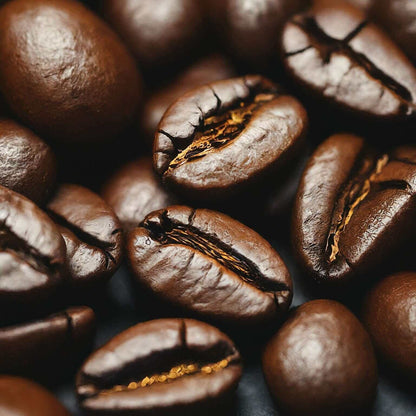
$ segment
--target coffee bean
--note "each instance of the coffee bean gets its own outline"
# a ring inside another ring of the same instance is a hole
[[[356,7],[357,7],[367,12],[369,11],[373,4],[374,3],[379,0],[347,0],[347,1]],[[338,0],[334,0],[336,1]]]
[[[23,305],[27,307],[32,304],[39,304],[52,295],[62,280],[65,258],[65,244],[57,228],[47,215],[32,202],[24,197],[0,185],[0,302],[1,308],[9,306],[19,308]]]
[[[32,200],[38,204],[44,203],[54,187],[56,178],[56,164],[55,157],[50,147],[32,132],[12,120],[2,119],[0,122],[0,184],[21,194]]]
[[[30,126],[43,137],[69,143],[101,140],[113,138],[123,130],[133,120],[140,98],[140,80],[133,60],[115,34],[102,22],[79,2],[62,0],[14,0],[5,4],[0,10],[0,90],[9,106],[25,124]]]
[[[57,400],[54,396],[41,386],[31,381],[11,376],[0,375],[0,414],[6,416],[67,416],[71,415],[67,411]]]
[[[0,328],[0,372],[3,373],[36,376],[46,376],[50,374],[62,372],[69,362],[76,361],[79,356],[87,351],[91,346],[94,334],[95,318],[94,312],[90,308],[84,307],[75,307],[41,319]]]
[[[334,285],[348,282],[352,279],[369,272],[388,262],[399,248],[413,236],[413,230],[416,207],[415,193],[416,187],[416,148],[402,146],[385,153],[380,153],[368,147],[362,138],[346,134],[338,134],[329,138],[318,147],[311,157],[304,171],[297,194],[294,212],[293,223],[294,248],[301,264],[319,282]]]
[[[258,182],[267,174],[285,164],[298,152],[307,128],[307,115],[301,104],[293,97],[280,93],[276,85],[261,76],[246,76],[212,83],[189,92],[175,102],[167,111],[160,122],[154,145],[154,165],[156,170],[166,184],[189,197],[207,200],[229,197]]]
[[[56,193],[47,206],[47,210],[56,223],[66,243],[67,262],[69,271],[69,285],[78,288],[95,286],[109,279],[115,272],[120,265],[122,254],[122,235],[121,226],[114,212],[109,205],[96,194],[86,188],[77,185],[65,184],[59,187]]]
[[[416,381],[416,328],[415,324],[416,318],[415,314],[416,306],[416,273],[410,272],[403,272],[388,277],[380,282],[371,292],[365,302],[363,314],[364,323],[369,332],[376,350],[382,359],[394,369]]]
[[[263,355],[263,371],[271,393],[278,404],[287,415],[312,416],[317,415],[334,416],[366,414],[375,396],[377,383],[377,371],[376,362],[369,337],[355,316],[341,304],[330,300],[314,300],[301,306],[293,312],[289,319],[269,342]]]
[[[223,408],[232,397],[242,373],[241,359],[239,353],[230,339],[216,328],[201,322],[185,319],[162,319],[139,324],[121,333],[91,355],[85,362],[77,376],[76,386],[81,406],[87,415],[187,415],[214,414]]]
[[[184,206],[174,206],[149,214],[141,225],[130,233],[127,248],[130,265],[138,282],[163,299],[188,311],[213,320],[243,326],[254,326],[278,319],[288,310],[292,297],[292,283],[288,270],[280,257],[270,245],[254,231],[224,214],[204,209],[195,210]]]
[[[291,76],[308,92],[332,105],[337,106],[354,115],[378,121],[385,120],[393,121],[414,119],[416,111],[416,70],[396,45],[380,30],[373,24],[367,21],[364,13],[346,3],[327,0],[315,0],[314,6],[309,12],[295,16],[285,27],[282,38],[285,65]]]
[[[169,206],[176,202],[176,198],[165,190],[156,174],[154,173],[151,158],[143,157],[122,167],[104,186],[103,195],[104,200],[112,207],[123,225],[124,230],[126,235],[131,230],[139,225],[149,213]]]

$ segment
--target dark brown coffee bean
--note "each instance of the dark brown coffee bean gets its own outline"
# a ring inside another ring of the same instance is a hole
[[[310,158],[302,177],[296,199],[293,222],[294,247],[301,263],[319,282],[330,284],[345,283],[358,275],[362,275],[386,263],[399,248],[413,235],[416,206],[415,194],[416,186],[416,147],[399,147],[388,153],[380,154],[368,147],[362,138],[346,134],[338,134],[331,137],[321,144]]]
[[[204,209],[195,210],[184,206],[175,206],[149,214],[140,227],[132,231],[129,237],[127,247],[130,264],[138,282],[168,302],[209,319],[244,326],[251,326],[272,321],[280,317],[288,310],[292,297],[292,282],[285,264],[269,243],[254,231],[244,225],[221,213]]]
[[[230,78],[236,75],[234,69],[224,56],[220,55],[211,55],[211,56],[201,59],[188,68],[178,76],[166,87],[156,91],[149,98],[145,104],[141,120],[141,125],[149,141],[153,144],[154,137],[159,123],[164,113],[173,102],[189,91],[204,84],[219,80]]]
[[[0,378],[0,415],[9,416],[71,416],[68,412],[58,401],[54,396],[41,386],[31,381],[20,378],[3,375]]]
[[[133,60],[115,34],[102,22],[79,2],[63,0],[15,0],[7,3],[0,10],[0,90],[7,103],[23,122],[31,127],[42,136],[70,143],[113,138],[131,122],[136,113],[140,97],[140,80]]]
[[[148,69],[154,69],[182,59],[186,55],[190,55],[192,49],[197,46],[201,38],[202,14],[197,1],[191,0],[159,0],[156,8],[153,0],[104,0],[104,14],[106,18],[124,40],[136,58],[139,64]]]
[[[315,4],[309,12],[295,16],[285,27],[282,40],[285,64],[288,71],[295,80],[308,91],[331,104],[347,110],[353,114],[368,117],[374,120],[389,120],[393,121],[414,118],[416,111],[416,69],[393,42],[373,24],[367,21],[364,12],[346,3],[329,0],[315,0]]]
[[[150,158],[144,157],[123,167],[105,184],[103,192],[103,198],[114,210],[122,224],[126,234],[141,223],[147,215],[154,211],[173,205],[176,201],[176,198],[165,190],[158,177],[153,170],[152,162]]]
[[[269,342],[263,355],[263,371],[271,393],[279,406],[289,415],[306,416],[347,416],[367,413],[376,393],[377,379],[377,366],[369,336],[354,315],[340,303],[328,300],[315,300],[301,306],[293,312],[289,319]]]
[[[80,354],[85,353],[91,347],[94,334],[95,320],[94,312],[90,308],[84,307],[76,307],[38,320],[0,328],[0,372],[3,373],[46,377],[46,373],[59,373],[71,361],[76,361]]]
[[[6,306],[39,303],[48,297],[54,292],[61,281],[65,260],[65,244],[57,228],[47,215],[32,202],[24,197],[0,185],[0,304],[1,308]]]
[[[139,324],[121,333],[91,355],[84,364],[78,374],[76,384],[81,406],[87,415],[171,415],[198,415],[220,410],[231,398],[236,388],[242,373],[241,359],[239,353],[230,339],[216,328],[201,322],[187,319],[162,319]]]
[[[202,199],[229,198],[249,185],[258,182],[268,173],[283,165],[297,153],[307,128],[307,115],[301,104],[293,97],[279,93],[277,86],[261,76],[246,76],[212,83],[189,92],[175,102],[167,111],[160,122],[154,145],[154,166],[166,184],[190,197]]]
[[[416,273],[410,272],[404,272],[390,276],[379,283],[371,292],[365,302],[363,317],[364,323],[369,332],[376,350],[382,358],[397,371],[416,380]]]
[[[69,275],[69,285],[76,287],[89,287],[106,281],[112,276],[120,265],[122,254],[122,232],[120,223],[111,207],[99,196],[86,188],[76,185],[65,184],[60,186],[56,193],[47,206],[47,210],[58,226],[66,244],[67,260]]]
[[[0,184],[21,194],[32,200],[38,204],[43,204],[54,187],[56,178],[56,162],[55,157],[50,147],[32,132],[11,120],[4,119],[0,121]]]

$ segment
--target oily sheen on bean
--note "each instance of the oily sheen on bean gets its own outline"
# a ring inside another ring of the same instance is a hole
[[[292,282],[288,271],[283,261],[271,245],[253,230],[224,214],[206,209],[194,209],[184,206],[173,206],[148,215],[141,225],[130,233],[127,245],[127,252],[131,268],[138,283],[149,289],[160,298],[185,310],[214,320],[241,326],[253,326],[276,320],[282,317],[290,306],[292,295]]]
[[[86,415],[149,415],[158,416],[223,414],[227,409],[242,374],[241,357],[231,340],[224,334],[208,324],[188,319],[161,319],[138,324],[115,337],[88,358],[77,375],[76,386],[80,403]]]

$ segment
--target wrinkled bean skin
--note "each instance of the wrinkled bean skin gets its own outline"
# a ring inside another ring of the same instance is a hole
[[[296,416],[322,416],[345,416],[361,414],[368,414],[369,408],[375,396],[377,384],[377,366],[369,336],[355,316],[346,308],[338,302],[327,300],[315,300],[306,303],[296,309],[268,344],[263,355],[263,371],[270,391],[279,406],[286,414]]]
[[[105,185],[102,194],[105,201],[112,207],[123,226],[126,235],[143,221],[146,216],[152,212],[169,206],[175,204],[176,198],[168,192],[162,185],[158,177],[153,170],[152,159],[144,157],[126,165],[113,175]]]
[[[56,162],[55,157],[50,147],[32,132],[12,120],[4,119],[0,119],[0,184],[27,197],[39,205],[43,204],[53,189],[56,178]]]
[[[415,313],[416,307],[416,273],[410,272],[402,272],[388,277],[380,282],[372,290],[365,301],[363,313],[363,321],[371,337],[376,350],[382,359],[401,375],[405,376],[412,380],[416,381],[416,317]]]
[[[300,263],[316,281],[334,287],[342,287],[353,280],[358,284],[357,276],[362,276],[387,263],[398,250],[412,237],[416,202],[415,196],[416,184],[416,149],[412,147],[398,147],[384,154],[378,154],[366,145],[362,138],[347,134],[339,134],[330,137],[317,148],[309,160],[305,169],[298,189],[293,216],[292,230],[294,242],[294,249]]]
[[[134,55],[138,63],[148,69],[153,69],[179,60],[185,55],[189,55],[198,43],[201,37],[202,14],[197,1],[191,0],[159,0],[156,8],[153,0],[105,0],[103,10],[104,16],[114,29],[119,33]]]
[[[219,322],[251,327],[280,319],[287,311],[292,299],[292,283],[288,270],[280,257],[270,245],[254,231],[224,214],[204,209],[195,210],[184,206],[173,206],[148,215],[142,224],[131,232],[128,239],[127,250],[130,266],[138,283],[150,290],[158,297],[193,314]]]
[[[60,373],[69,362],[77,359],[79,355],[88,350],[92,343],[95,330],[95,314],[89,307],[77,307],[37,320],[0,328],[0,372],[4,373],[30,376],[39,375],[46,376],[46,373]]]
[[[0,302],[1,308],[24,306],[26,307],[34,303],[38,304],[53,294],[62,282],[62,278],[65,272],[65,244],[56,226],[43,211],[38,208],[33,202],[18,194],[0,185]]]
[[[267,175],[283,166],[299,152],[301,143],[306,133],[308,121],[306,112],[301,104],[294,98],[279,92],[277,86],[261,76],[247,76],[215,82],[193,90],[183,96],[170,106],[159,124],[154,143],[154,167],[166,185],[190,198],[204,200],[211,200],[229,198],[258,183]]]
[[[211,414],[221,412],[232,397],[242,373],[241,360],[239,353],[229,338],[217,329],[207,324],[189,319],[160,319],[139,324],[118,335],[90,356],[79,371],[76,381],[77,391],[81,406],[86,415],[145,415],[162,416]],[[155,383],[149,383],[149,378],[155,379]],[[185,365],[189,371],[185,373]]]
[[[315,0],[314,5],[309,12],[294,16],[286,25],[282,37],[284,60],[287,71],[298,85],[302,86],[305,91],[348,114],[377,122],[400,122],[404,120],[414,120],[416,99],[416,70],[408,59],[389,37],[372,23],[368,22],[364,12],[346,3],[329,0]]]
[[[0,91],[13,112],[27,125],[44,138],[49,138],[59,142],[74,143],[105,140],[114,138],[132,122],[137,110],[140,98],[140,79],[133,60],[116,35],[99,19],[79,2],[62,0],[13,0],[4,5],[0,10]]]
[[[63,184],[58,189],[54,196],[47,205],[47,210],[58,226],[66,245],[66,252],[69,277],[66,282],[74,288],[84,288],[99,285],[107,281],[115,272],[120,265],[122,254],[122,234],[121,225],[112,208],[97,194],[79,185]]]
[[[0,414],[6,416],[70,416],[69,412],[62,406],[54,396],[41,386],[31,381],[16,377],[2,375],[0,378]]]

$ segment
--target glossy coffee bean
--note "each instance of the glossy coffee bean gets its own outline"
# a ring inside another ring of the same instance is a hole
[[[309,4],[310,0],[204,0],[205,7],[210,16],[211,26],[216,31],[220,41],[234,57],[254,68],[264,69],[269,64],[279,47],[279,35],[288,19],[294,14],[300,11]]]
[[[231,399],[241,376],[242,370],[240,355],[231,340],[224,334],[212,326],[194,320],[162,319],[139,324],[121,333],[91,355],[85,362],[77,376],[76,386],[81,405],[86,415],[171,415],[184,415],[217,414]]]
[[[248,76],[215,82],[193,90],[180,98],[167,110],[159,125],[154,144],[154,165],[156,170],[166,184],[189,197],[210,200],[220,198],[227,198],[262,180],[264,176],[281,167],[298,152],[307,128],[307,115],[301,104],[293,97],[280,93],[277,86],[261,76]]]
[[[151,158],[144,157],[126,165],[113,175],[105,185],[103,191],[102,195],[105,201],[112,207],[123,226],[126,235],[131,230],[136,227],[143,221],[146,216],[152,212],[172,205],[176,202],[176,198],[167,191],[162,185],[157,175],[154,173]]]
[[[414,118],[416,105],[416,69],[387,35],[367,20],[365,14],[358,9],[344,2],[335,2],[331,0],[315,0],[314,6],[309,12],[297,15],[286,24],[282,37],[284,60],[287,70],[294,80],[308,92],[332,105],[346,110],[351,114],[379,121],[383,120],[394,121]]]
[[[130,265],[138,282],[163,299],[188,311],[212,320],[243,326],[252,326],[266,323],[282,317],[289,307],[292,296],[292,283],[288,270],[280,257],[267,241],[254,231],[224,214],[204,209],[195,210],[184,206],[175,206],[149,214],[141,225],[130,233],[127,248]]]
[[[27,306],[33,303],[39,303],[51,296],[61,282],[65,261],[65,244],[56,226],[50,218],[31,201],[7,188],[0,186],[0,307],[23,305]]]
[[[68,282],[70,286],[77,288],[90,287],[104,282],[112,276],[120,265],[122,254],[122,232],[120,223],[111,207],[99,196],[86,188],[78,185],[65,184],[60,186],[47,206],[47,210],[57,225],[66,244],[66,250],[69,278]]]
[[[0,90],[11,109],[24,123],[30,126],[43,137],[51,138],[57,141],[73,143],[114,138],[133,120],[140,98],[140,81],[134,62],[118,38],[109,28],[78,1],[58,0],[13,0],[4,5],[0,10]]]
[[[384,28],[387,32],[397,43],[414,63],[416,60],[416,27],[415,23],[416,17],[416,10],[414,0],[375,0],[371,9],[371,18],[373,19]]]
[[[144,131],[149,142],[153,143],[158,124],[168,107],[177,99],[189,91],[204,84],[219,80],[230,78],[236,75],[234,69],[224,56],[220,55],[211,55],[199,60],[185,70],[179,75],[166,87],[156,91],[150,96],[145,104],[141,120],[141,126]]]
[[[340,303],[328,300],[315,300],[304,304],[294,311],[289,319],[269,342],[263,355],[263,371],[270,391],[280,408],[288,415],[307,416],[347,416],[367,413],[375,395],[377,383],[377,371],[376,362],[369,336],[354,315]]]
[[[166,65],[173,62],[178,61],[186,55],[190,55],[192,50],[197,46],[201,37],[202,27],[202,14],[197,0],[159,0],[156,8],[154,0],[105,0],[103,10],[105,18],[120,35],[128,46],[136,58],[139,65],[149,69],[156,69],[158,65]]]
[[[294,211],[293,224],[294,247],[301,264],[319,283],[334,284],[345,283],[358,276],[367,273],[388,262],[406,241],[413,237],[413,227],[416,209],[415,197],[416,181],[416,148],[401,146],[388,153],[379,153],[367,146],[362,138],[346,134],[338,134],[329,138],[319,146],[308,161],[298,189]]]
[[[6,416],[70,416],[69,412],[62,406],[54,396],[41,386],[31,381],[21,378],[4,375],[0,375],[0,414]]]
[[[53,189],[56,178],[56,162],[55,157],[50,147],[32,132],[12,120],[4,119],[0,119],[0,184],[21,194],[32,200],[38,204],[43,204]]]
[[[376,350],[382,359],[394,369],[416,381],[416,272],[403,272],[391,276],[383,280],[371,291],[365,302],[363,314],[363,321],[371,337]]]
[[[89,307],[74,307],[53,315],[33,321],[0,328],[0,373],[14,374],[46,377],[48,373],[58,373],[67,365],[78,358],[80,354],[85,353],[91,346],[94,334],[95,324],[95,314]]]

